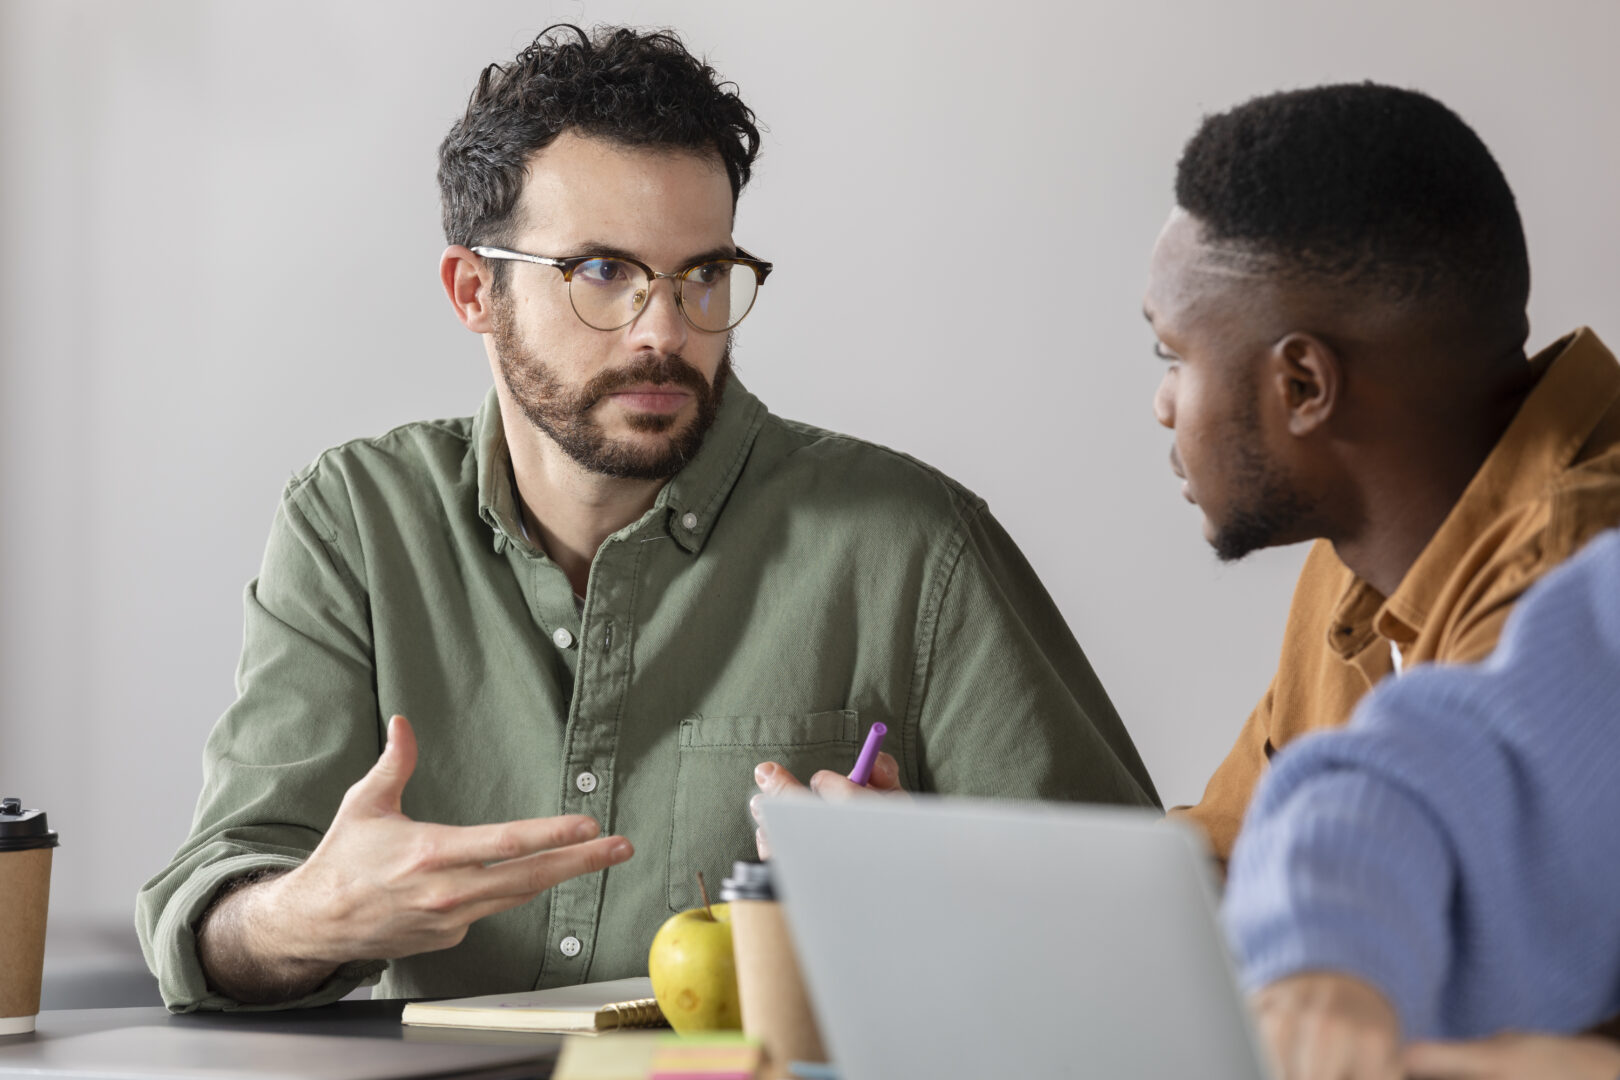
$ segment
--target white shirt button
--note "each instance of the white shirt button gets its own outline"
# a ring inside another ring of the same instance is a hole
[[[695,530],[698,525],[698,518],[695,513],[689,512],[682,517],[682,524],[685,529],[689,531]]]
[[[554,632],[552,636],[556,646],[561,649],[567,649],[574,643],[574,638],[570,631],[563,627],[559,627]]]
[[[562,939],[559,944],[559,949],[562,954],[567,957],[573,957],[578,955],[582,949],[582,944],[577,937],[571,935]]]
[[[575,781],[577,789],[581,792],[588,794],[594,791],[598,785],[598,779],[592,772],[586,771],[578,774]]]

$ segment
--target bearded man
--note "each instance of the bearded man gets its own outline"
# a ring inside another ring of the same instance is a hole
[[[144,949],[171,1009],[314,1006],[381,979],[380,996],[456,996],[642,975],[651,936],[671,912],[697,905],[697,871],[716,882],[756,848],[748,797],[809,781],[823,795],[854,794],[846,772],[873,722],[890,729],[872,788],[1153,805],[1157,797],[1133,745],[1059,612],[982,500],[927,466],[883,448],[775,417],[732,376],[729,332],[749,313],[773,267],[733,242],[734,209],[760,146],[752,111],[672,34],[553,27],[509,64],[489,66],[439,152],[447,248],[440,277],[459,320],[483,338],[495,385],[476,417],[415,424],[328,451],[286,487],[259,577],[248,588],[238,699],[211,734],[194,829],[170,865],[144,888],[136,912]],[[851,296],[828,294],[828,318]]]

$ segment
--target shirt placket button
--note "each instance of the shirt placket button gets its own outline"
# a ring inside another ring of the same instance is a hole
[[[591,771],[585,771],[578,774],[575,781],[576,787],[581,793],[589,794],[597,788],[598,784],[598,779]]]

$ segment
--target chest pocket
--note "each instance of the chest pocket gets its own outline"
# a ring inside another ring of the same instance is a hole
[[[695,874],[702,870],[711,898],[717,899],[720,882],[730,874],[734,860],[757,858],[755,825],[747,804],[757,790],[753,780],[754,766],[766,761],[778,761],[805,784],[817,770],[830,769],[847,773],[853,766],[862,738],[860,719],[855,710],[835,710],[810,714],[737,717],[694,717],[681,721],[669,860],[668,899],[670,909],[677,912],[702,905]]]

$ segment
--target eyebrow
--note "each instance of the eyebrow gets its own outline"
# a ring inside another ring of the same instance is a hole
[[[594,241],[586,241],[577,246],[577,255],[615,258],[646,262],[639,256],[629,251],[610,244]],[[735,245],[720,245],[689,257],[679,265],[681,269],[714,260],[734,258],[738,255]]]

